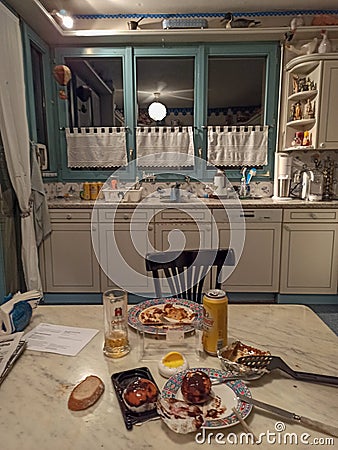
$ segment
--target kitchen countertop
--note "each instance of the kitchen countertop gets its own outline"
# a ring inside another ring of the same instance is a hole
[[[195,433],[179,435],[171,431],[160,421],[150,421],[127,432],[110,378],[113,373],[137,367],[149,366],[160,390],[167,381],[158,374],[156,361],[139,361],[137,333],[132,329],[129,333],[132,350],[128,355],[118,360],[110,360],[103,355],[103,310],[101,305],[69,306],[52,306],[40,305],[33,313],[33,317],[27,331],[42,322],[72,326],[95,328],[100,331],[76,357],[26,350],[0,387],[0,426],[1,448],[5,450],[35,450],[39,448],[51,450],[88,450],[109,449],[152,450],[172,448],[196,449]],[[229,305],[229,341],[237,339],[280,356],[295,369],[337,376],[338,370],[337,352],[338,348],[338,338],[310,308],[299,305],[257,305]],[[331,425],[337,425],[338,408],[336,399],[337,387],[297,381],[278,371],[273,372],[248,384],[253,397]],[[287,449],[309,448],[300,442],[301,436],[307,436],[309,444],[316,438],[328,439],[326,435],[297,424],[286,423],[280,418],[255,407],[246,420],[256,434],[271,432],[284,439],[286,433],[296,433],[298,445],[289,443],[276,446]],[[89,374],[96,374],[105,382],[105,392],[96,404],[84,411],[72,412],[66,406],[72,388]],[[212,449],[221,444],[214,439],[217,433],[223,433],[223,446],[230,436],[233,442],[244,431],[240,424],[229,428],[205,430],[205,439],[210,438]],[[198,360],[196,355],[187,355],[191,367],[206,367],[221,368],[217,358],[203,355]],[[260,449],[273,449],[276,445],[270,443],[263,437]],[[320,445],[320,448],[335,448],[331,445]],[[250,446],[238,444],[234,447],[245,448]],[[203,441],[207,449],[211,445]],[[282,432],[276,433],[277,425]]]
[[[203,205],[216,209],[225,207],[230,208],[239,207],[239,202],[231,199],[225,199],[221,201],[217,199],[207,198],[196,199],[192,202],[176,203],[167,203],[157,202],[156,199],[146,200],[139,203],[130,203],[124,202],[114,203],[106,202],[102,200],[94,201],[89,201],[77,199],[57,199],[48,201],[48,206],[50,209],[59,208],[93,208],[94,206],[102,208],[108,208],[116,206],[127,209],[138,207],[155,208],[159,207],[163,208],[195,208],[199,205]],[[276,200],[272,198],[263,198],[259,199],[249,199],[239,200],[243,209],[248,209],[255,208],[260,209],[264,208],[285,209],[334,209],[338,208],[338,200],[329,201],[313,202],[305,201],[297,199],[285,200]]]

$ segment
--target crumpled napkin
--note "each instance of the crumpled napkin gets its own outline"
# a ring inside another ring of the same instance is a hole
[[[0,334],[8,334],[23,331],[29,323],[32,316],[32,312],[38,305],[43,296],[42,292],[38,290],[32,290],[24,293],[18,292],[15,294],[10,294],[6,296],[3,302],[0,306]]]

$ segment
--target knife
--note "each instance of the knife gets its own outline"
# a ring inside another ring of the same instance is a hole
[[[253,405],[260,408],[271,412],[277,415],[285,418],[289,420],[314,429],[315,430],[322,432],[331,436],[338,437],[338,428],[313,419],[298,415],[289,411],[280,408],[246,396],[241,394],[237,394],[238,399],[245,402]]]

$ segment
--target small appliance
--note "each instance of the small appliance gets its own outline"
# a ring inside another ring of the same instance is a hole
[[[287,153],[275,153],[275,174],[276,172],[274,187],[274,198],[279,199],[290,199],[289,194],[290,196],[290,189],[292,170],[292,156]]]

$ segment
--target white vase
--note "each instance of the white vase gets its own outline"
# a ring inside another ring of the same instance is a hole
[[[330,53],[332,48],[332,47],[331,43],[326,34],[327,33],[322,33],[322,35],[323,37],[321,42],[318,47],[318,53]]]

